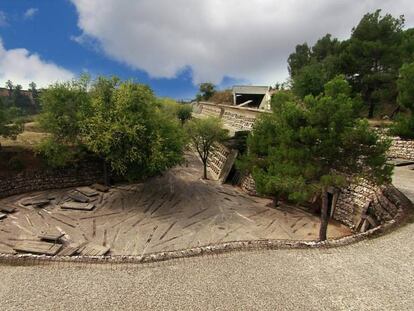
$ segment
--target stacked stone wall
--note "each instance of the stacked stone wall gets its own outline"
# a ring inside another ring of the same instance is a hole
[[[233,109],[225,109],[222,117],[223,123],[227,126],[239,131],[248,131],[252,130],[254,123],[256,119],[256,115],[251,113],[244,113],[239,111],[241,110]]]
[[[213,152],[210,155],[208,161],[208,167],[215,180],[218,180],[220,177],[223,169],[231,152],[228,148],[221,144],[215,144]]]
[[[240,186],[245,192],[251,195],[257,195],[256,186],[253,177],[249,174],[243,177],[241,181]]]
[[[26,171],[10,176],[0,178],[0,198],[8,197],[9,196],[28,192],[52,189],[86,185],[98,182],[102,182],[102,170],[96,163],[92,162],[93,163],[85,163],[70,167],[58,169],[50,169],[39,171]]]
[[[371,184],[364,180],[362,180],[357,183],[352,184],[341,190],[334,211],[333,218],[347,225],[352,228],[355,228],[358,224],[361,218],[362,214],[369,210],[372,214],[378,224],[381,224],[394,218],[398,211],[397,207],[388,199],[384,192],[390,186],[379,187]]]
[[[216,117],[220,118],[221,116],[222,110],[220,107],[213,105],[211,105],[203,104],[200,113],[201,115],[209,117]]]
[[[405,140],[398,137],[390,137],[391,141],[391,146],[388,153],[388,156],[392,158],[399,158],[407,160],[414,161],[414,140]]]

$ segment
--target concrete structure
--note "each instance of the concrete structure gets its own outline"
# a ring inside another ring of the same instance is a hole
[[[331,202],[330,211],[331,218],[340,221],[356,231],[363,232],[375,226],[383,223],[395,217],[397,210],[389,201],[384,193],[384,189],[370,184],[362,180],[361,181],[350,185],[343,189],[331,189],[329,197]],[[199,117],[207,117],[213,115],[220,118],[223,122],[225,128],[229,130],[231,135],[233,136],[240,132],[244,132],[252,130],[256,120],[261,114],[269,112],[265,110],[246,107],[222,105],[216,105],[212,103],[199,103],[194,116]],[[237,151],[225,146],[220,146],[212,154],[210,168],[213,178],[222,182],[228,181],[229,174],[235,162]],[[388,156],[391,158],[397,158],[414,161],[414,141],[406,140],[396,137],[391,137],[392,143]],[[249,175],[240,177],[238,184],[243,190],[252,195],[256,194],[255,184],[253,178]],[[385,138],[387,133],[381,133]],[[245,89],[246,93],[250,89]]]
[[[232,90],[233,92],[233,100],[235,106],[244,107],[254,108],[262,110],[270,110],[270,103],[271,99],[272,91],[271,87],[267,86],[234,86]]]

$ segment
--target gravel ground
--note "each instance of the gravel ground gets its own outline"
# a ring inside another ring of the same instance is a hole
[[[62,263],[33,266],[0,266],[0,292],[1,310],[137,310],[145,309],[170,310],[393,310],[414,310],[414,304],[414,242],[412,238],[414,231],[414,224],[409,224],[386,236],[337,249],[308,250],[287,250],[252,252],[239,252],[220,255],[170,261],[163,263],[139,265],[96,265]]]

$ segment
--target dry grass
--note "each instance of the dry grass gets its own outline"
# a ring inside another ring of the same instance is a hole
[[[31,149],[39,143],[43,138],[47,137],[48,134],[41,132],[41,130],[36,122],[30,122],[25,124],[24,129],[22,133],[18,135],[16,139],[4,138],[0,137],[0,144],[4,147],[22,147],[26,149]]]

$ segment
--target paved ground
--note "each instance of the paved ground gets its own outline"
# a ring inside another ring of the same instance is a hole
[[[396,167],[394,169],[393,184],[409,198],[414,202],[414,164],[411,165]]]
[[[414,310],[414,238],[414,224],[410,224],[388,235],[342,248],[322,250],[286,250],[259,252],[239,252],[223,255],[177,260],[164,263],[141,265],[95,265],[55,264],[36,266],[0,266],[0,310],[225,310]]]
[[[260,239],[268,238],[277,239],[296,239],[314,240],[318,238],[319,218],[294,207],[283,207],[276,209],[265,206],[272,202],[268,199],[253,197],[229,185],[221,185],[213,181],[204,181],[199,178],[202,170],[201,163],[194,156],[188,155],[188,166],[174,168],[161,177],[151,179],[145,183],[114,188],[108,193],[101,195],[95,200],[96,208],[92,211],[68,211],[60,209],[59,204],[65,199],[68,189],[49,192],[41,192],[16,196],[1,200],[0,204],[13,204],[19,210],[0,223],[0,252],[11,252],[14,244],[20,241],[36,240],[41,231],[58,230],[65,233],[65,242],[79,244],[86,241],[110,247],[112,255],[137,255],[160,251],[181,249],[225,241]],[[56,197],[52,204],[42,209],[24,206],[20,204],[29,197],[44,196]],[[352,234],[348,227],[332,221],[327,233],[331,237],[338,237]]]
[[[0,265],[0,310],[208,310],[414,310],[414,222],[384,236],[337,249],[297,250],[286,250],[255,252],[237,252],[224,255],[175,260],[163,263],[140,265],[93,265],[68,263],[27,266],[14,266]]]

